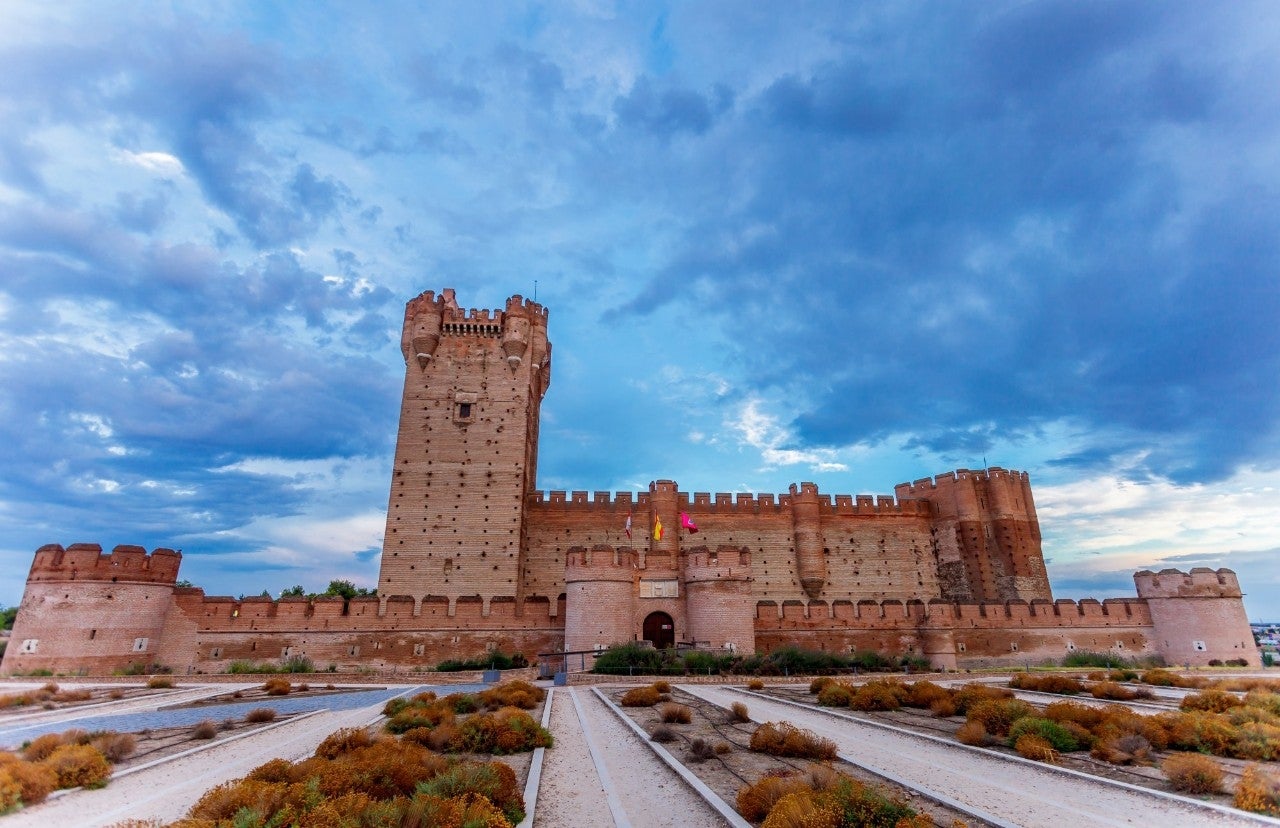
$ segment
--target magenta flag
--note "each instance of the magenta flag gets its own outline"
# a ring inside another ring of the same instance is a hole
[[[686,512],[681,512],[680,518],[682,527],[692,533],[698,533],[698,528],[694,523]]]

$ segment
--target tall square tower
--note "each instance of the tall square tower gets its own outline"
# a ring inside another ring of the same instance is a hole
[[[429,290],[407,303],[402,338],[406,371],[378,588],[379,597],[410,596],[418,607],[426,596],[448,597],[451,610],[459,596],[480,596],[487,608],[490,599],[503,596],[522,604],[522,550],[526,548],[525,501],[535,485],[540,404],[551,380],[546,308],[516,295],[508,299],[505,310],[461,310],[452,289],[445,289],[439,297]]]

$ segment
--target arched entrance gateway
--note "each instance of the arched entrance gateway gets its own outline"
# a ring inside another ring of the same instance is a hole
[[[656,649],[663,649],[673,647],[675,640],[673,620],[669,614],[660,611],[656,611],[649,614],[643,622],[643,638],[651,642]]]

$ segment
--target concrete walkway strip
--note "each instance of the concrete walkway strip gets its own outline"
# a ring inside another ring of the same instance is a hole
[[[515,828],[532,828],[537,802],[539,785],[541,779],[542,767],[546,749],[539,747],[534,750],[530,767],[524,791],[524,799],[526,807],[526,816]],[[550,720],[554,688],[548,688],[541,723],[542,728],[547,728]]]
[[[605,792],[607,800],[616,828],[630,828],[631,824],[597,746],[586,715],[575,690],[571,688],[567,688],[574,705],[590,754]]]
[[[722,817],[734,828],[752,828],[751,823],[746,820],[734,809],[704,783],[662,745],[651,740],[646,732],[598,689],[592,688],[593,693],[645,744],[688,785],[692,788]]]
[[[829,709],[733,687],[726,687],[729,691],[776,703],[787,705],[856,723],[873,727],[945,746],[951,749],[969,751],[1007,762],[1020,764],[1044,771],[1073,777],[1093,783],[1124,789],[1131,792],[1177,803],[1181,805],[1212,811],[1225,816],[1253,821],[1263,825],[1280,826],[1280,819],[1224,806],[1184,796],[1090,774],[1061,766],[1035,761],[914,731],[906,728],[840,713]]]
[[[244,732],[221,740],[210,740],[204,744],[113,773],[111,777],[112,780],[120,778],[191,755],[228,744],[242,739],[258,736],[270,730],[295,724],[313,716],[328,712],[326,708],[298,715],[289,719]]]

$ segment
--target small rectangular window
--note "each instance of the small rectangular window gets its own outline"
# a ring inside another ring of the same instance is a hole
[[[146,651],[148,644],[148,639],[144,637],[142,638],[136,638],[133,645],[133,652],[142,652]]]
[[[38,639],[27,639],[22,642],[21,651],[23,653],[33,653],[37,652],[38,644]]]
[[[471,416],[472,403],[459,403],[458,419],[469,419]]]

